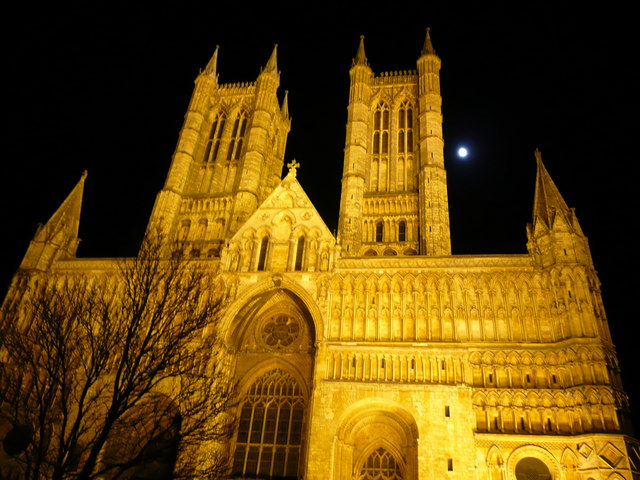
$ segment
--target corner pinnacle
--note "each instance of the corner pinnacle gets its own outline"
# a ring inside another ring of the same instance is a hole
[[[361,34],[360,39],[360,41],[356,56],[353,60],[353,65],[363,65],[367,66],[368,62],[365,53],[364,44],[364,40],[365,36]]]
[[[436,55],[436,53],[431,40],[430,33],[430,29],[428,26],[426,29],[426,35],[424,45],[422,51],[422,55]]]

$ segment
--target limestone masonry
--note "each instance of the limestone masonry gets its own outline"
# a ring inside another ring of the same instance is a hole
[[[156,199],[148,228],[164,227],[168,238],[182,240],[186,255],[221,277],[232,297],[220,323],[238,392],[238,426],[230,443],[232,478],[295,478],[313,480],[473,479],[478,480],[536,479],[573,480],[638,479],[639,445],[630,435],[627,402],[587,240],[572,209],[567,206],[536,151],[537,175],[531,223],[527,227],[527,255],[453,255],[451,249],[438,58],[428,32],[415,70],[377,74],[369,67],[362,37],[352,64],[338,231],[332,235],[296,178],[297,161],[284,165],[285,145],[291,125],[286,94],[280,103],[276,48],[254,83],[218,84],[217,51],[197,79],[165,184]],[[117,259],[84,259],[75,257],[84,176],[62,205],[36,234],[18,271],[48,275],[109,277]],[[19,282],[14,280],[8,298],[19,296]]]

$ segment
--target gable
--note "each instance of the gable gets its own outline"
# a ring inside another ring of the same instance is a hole
[[[334,256],[336,241],[296,178],[294,170],[287,175],[244,224],[238,230],[230,240],[222,258],[223,271],[288,271],[299,270],[310,271],[327,270]]]

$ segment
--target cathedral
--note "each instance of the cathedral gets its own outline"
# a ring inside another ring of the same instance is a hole
[[[253,82],[219,84],[217,50],[197,78],[166,180],[156,199],[147,229],[161,227],[185,246],[185,254],[222,280],[231,294],[219,324],[231,366],[229,382],[237,382],[236,426],[229,444],[231,478],[366,480],[468,479],[487,480],[631,480],[640,478],[639,445],[631,435],[628,407],[587,238],[536,151],[537,173],[525,255],[454,255],[451,246],[439,70],[441,65],[428,31],[417,64],[404,71],[375,73],[369,65],[362,36],[351,65],[338,230],[330,231],[295,176],[301,164],[283,161],[291,124],[287,95],[280,96],[276,48]],[[35,235],[19,270],[70,276],[83,272],[98,275],[117,259],[83,259],[76,256],[84,176],[57,211]]]

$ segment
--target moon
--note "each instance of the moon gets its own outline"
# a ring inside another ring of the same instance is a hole
[[[468,156],[469,152],[467,148],[465,147],[459,147],[457,151],[457,154],[459,158],[465,158]]]

